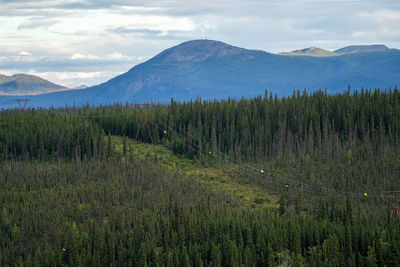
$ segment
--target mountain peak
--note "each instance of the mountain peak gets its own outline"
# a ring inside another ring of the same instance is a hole
[[[65,90],[65,87],[52,83],[37,76],[26,74],[17,74],[10,76],[0,74],[0,95],[14,95],[39,94],[58,91]]]
[[[324,57],[327,56],[333,56],[335,55],[333,52],[316,47],[310,47],[308,48],[307,48],[296,50],[289,52],[282,52],[278,54],[281,55],[286,55],[305,56]]]
[[[11,76],[11,78],[18,81],[29,82],[35,81],[36,82],[48,82],[40,77],[33,75],[28,74],[24,74],[20,73],[21,74],[15,74]]]
[[[353,45],[342,48],[334,51],[334,53],[341,54],[349,54],[358,53],[377,52],[383,52],[388,50],[390,49],[386,46],[382,44],[378,44],[374,45]]]
[[[328,56],[337,56],[349,54],[363,53],[374,52],[384,52],[390,50],[388,47],[382,44],[378,44],[374,45],[353,45],[341,48],[337,50],[333,51],[326,50],[316,47],[312,47],[296,50],[289,52],[282,52],[278,55],[301,56],[325,57]]]
[[[205,39],[195,40],[185,42],[164,51],[155,57],[156,58],[160,59],[164,62],[183,62],[185,61],[196,62],[205,60],[211,57],[219,57],[237,54],[245,50],[244,49],[232,46],[220,41],[209,40]]]

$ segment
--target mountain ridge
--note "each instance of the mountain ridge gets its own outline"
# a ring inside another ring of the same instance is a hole
[[[314,56],[318,57],[331,56],[336,56],[337,54],[331,51],[316,47],[310,47],[308,48],[300,49],[288,52],[282,52],[278,53],[278,55],[282,55],[301,56]]]
[[[28,94],[30,95],[34,95],[48,93],[64,90],[68,90],[69,88],[50,82],[40,77],[34,75],[24,74],[15,74],[11,76],[0,74],[0,95],[7,95],[11,96],[24,95]]]
[[[334,51],[334,53],[343,54],[366,53],[373,52],[381,52],[389,50],[390,49],[386,46],[381,44],[376,44],[374,45],[352,45],[341,48]]]
[[[363,53],[378,52],[382,52],[390,50],[388,47],[382,44],[376,44],[372,45],[352,45],[341,48],[333,51],[327,50],[317,47],[311,47],[295,50],[288,52],[282,52],[278,53],[279,55],[300,56],[313,56],[318,57],[335,56],[339,56],[343,55]]]
[[[207,40],[192,40],[167,49],[159,53],[147,61],[133,67],[128,71],[103,83],[83,90],[69,91],[33,96],[30,104],[38,106],[47,106],[82,105],[87,103],[97,105],[118,102],[169,102],[172,96],[175,100],[184,101],[200,97],[205,100],[230,98],[253,97],[264,93],[265,88],[280,96],[290,96],[294,90],[302,90],[306,87],[308,91],[328,88],[328,92],[333,94],[347,90],[349,84],[354,88],[380,88],[384,89],[399,84],[400,74],[400,51],[393,49],[363,53],[353,53],[327,57],[299,56],[287,56],[274,54],[258,50],[250,50],[230,45],[219,41]],[[11,102],[6,99],[0,100],[0,106],[5,106]]]

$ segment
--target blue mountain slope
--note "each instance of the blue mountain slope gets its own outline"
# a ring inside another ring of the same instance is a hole
[[[310,91],[327,88],[330,93],[340,92],[346,90],[349,84],[354,88],[366,87],[383,89],[397,85],[400,81],[400,50],[391,49],[375,52],[350,53],[345,55],[326,57],[319,57],[278,55],[256,50],[248,50],[228,45],[224,43],[210,40],[197,40],[183,43],[162,52],[148,61],[134,67],[127,72],[102,84],[82,90],[61,92],[31,97],[31,105],[40,106],[61,106],[75,104],[79,105],[87,103],[94,104],[101,104],[117,102],[135,102],[158,101],[167,102],[172,97],[178,100],[186,100],[198,97],[205,99],[236,97],[249,97],[263,94],[265,89],[283,96],[291,95],[293,90],[306,88]],[[9,99],[0,99],[0,107],[8,107],[15,104]]]
[[[345,54],[359,53],[370,52],[380,52],[388,50],[389,48],[384,45],[351,45],[353,46],[348,46],[334,51],[334,53]]]
[[[50,82],[39,77],[33,75],[21,74],[16,74],[12,76],[0,75],[0,95],[10,95],[33,94],[37,94],[46,93],[63,90],[68,89],[64,87]]]

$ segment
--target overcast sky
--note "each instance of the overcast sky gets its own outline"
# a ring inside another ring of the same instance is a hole
[[[244,1],[234,0],[175,0],[153,1],[145,0],[131,1],[127,0],[95,1],[60,0],[30,1],[0,0],[0,73],[8,75],[19,73],[33,74],[65,86],[74,87],[81,84],[92,85],[98,84],[126,71],[135,65],[145,61],[165,49],[188,40],[205,38],[222,41],[237,46],[250,49],[257,49],[275,53],[314,46],[332,50],[353,44],[384,44],[392,48],[400,48],[400,0],[292,0],[248,0]]]

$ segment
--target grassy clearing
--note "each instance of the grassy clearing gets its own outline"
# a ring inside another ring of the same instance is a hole
[[[111,146],[115,157],[124,160],[131,158],[139,160],[152,160],[160,163],[165,168],[169,170],[173,169],[185,174],[188,177],[192,177],[198,179],[203,183],[210,186],[213,190],[232,194],[238,197],[247,205],[253,207],[278,207],[278,197],[268,193],[260,187],[254,186],[242,181],[234,174],[238,166],[234,165],[227,165],[215,167],[208,167],[197,160],[193,160],[180,156],[174,155],[172,151],[161,145],[155,145],[140,143],[134,144],[134,140],[126,138],[126,155],[124,158],[123,145],[123,137],[111,136]]]

